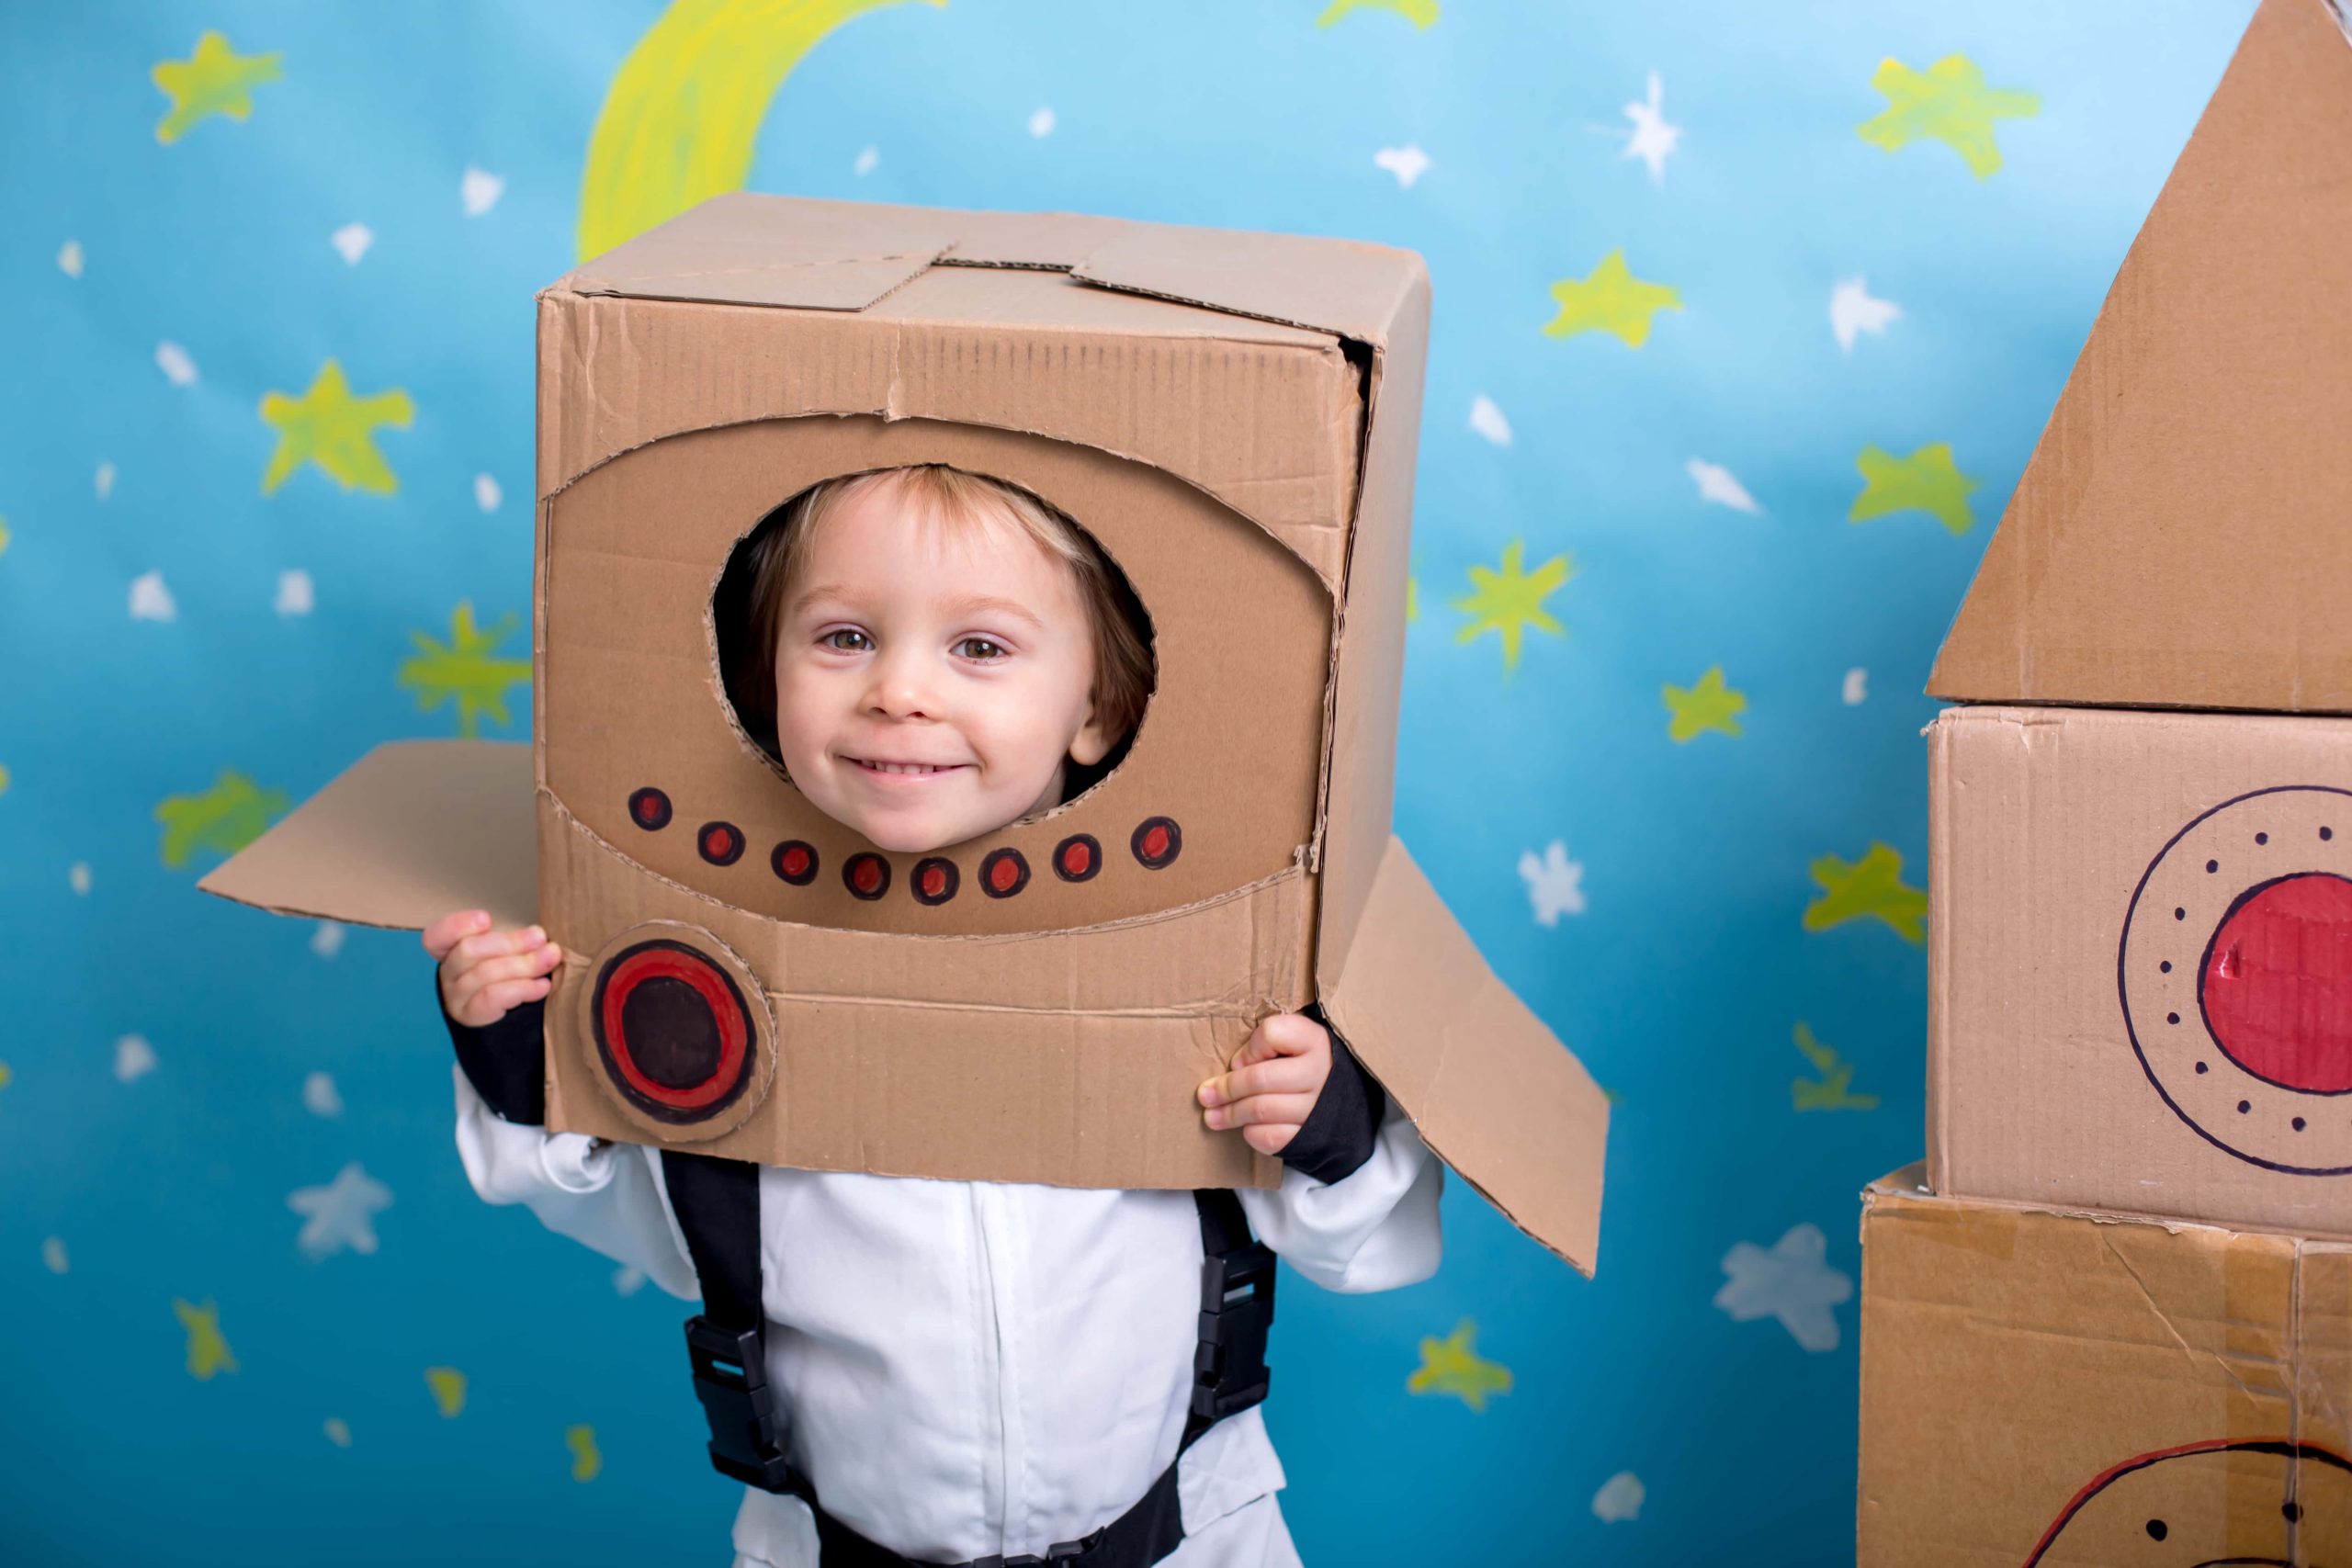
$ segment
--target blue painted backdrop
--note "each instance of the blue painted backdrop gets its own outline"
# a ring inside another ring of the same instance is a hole
[[[2230,3],[1557,6],[951,2],[859,14],[815,43],[759,121],[747,182],[759,190],[1351,234],[1421,250],[1436,281],[1397,804],[1399,829],[1493,961],[1616,1096],[1600,1276],[1583,1282],[1453,1185],[1442,1274],[1387,1297],[1285,1296],[1271,1420],[1292,1478],[1284,1504],[1309,1562],[1831,1562],[1851,1550],[1857,1188],[1921,1152],[1925,671],[2113,271],[2251,9]],[[528,703],[494,660],[526,656],[532,468],[532,291],[573,263],[590,128],[659,3],[296,7],[213,1],[7,7],[0,26],[0,1559],[33,1562],[725,1562],[734,1490],[706,1470],[677,1349],[680,1305],[468,1190],[451,1146],[447,1058],[413,937],[271,919],[192,890],[220,852],[383,738],[455,733],[461,713],[413,662],[466,604],[486,641],[482,734],[524,734]],[[273,476],[288,414],[332,360],[375,409],[372,451]],[[1477,1400],[1410,1380],[1455,1332],[1509,1386]],[[373,1224],[311,1226],[302,1209],[356,1162]],[[1516,660],[1482,606],[1523,577]]]

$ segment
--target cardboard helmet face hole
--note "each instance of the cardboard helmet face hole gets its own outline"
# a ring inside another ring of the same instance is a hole
[[[780,558],[786,539],[810,525],[809,503],[819,487],[811,485],[777,505],[734,544],[713,591],[709,622],[714,657],[729,717],[747,741],[767,758],[788,787],[792,777],[779,750],[775,723],[773,645],[788,592]],[[1060,807],[1071,806],[1118,769],[1130,749],[1158,679],[1152,621],[1124,570],[1090,528],[996,475],[953,471],[1012,491],[1084,557],[1084,564],[1055,562],[1077,580],[1100,686],[1102,666],[1120,657],[1094,625],[1098,618],[1115,621],[1131,648],[1139,645],[1142,668],[1123,671],[1135,708],[1104,756],[1088,766],[1070,761]],[[978,514],[958,520],[988,541],[1022,548],[1025,533],[989,498]],[[954,859],[938,859],[936,871],[918,874],[908,893],[928,905],[953,899],[963,880]],[[788,840],[771,851],[772,868],[786,882],[806,886],[817,864],[813,845]],[[1067,840],[1057,846],[1055,866],[1069,875],[1064,864],[1089,867],[1078,881],[1099,868],[1099,860]],[[1004,897],[1002,876],[982,879],[981,891]],[[842,473],[820,482],[833,486],[863,476]]]

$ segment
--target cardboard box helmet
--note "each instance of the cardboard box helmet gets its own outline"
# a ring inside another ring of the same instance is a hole
[[[543,925],[567,953],[547,1007],[550,1126],[773,1164],[914,1176],[1136,1187],[1270,1185],[1279,1164],[1201,1126],[1192,1096],[1268,1013],[1316,1002],[1445,1159],[1536,1239],[1589,1271],[1596,1245],[1607,1106],[1577,1059],[1494,977],[1389,829],[1411,494],[1430,290],[1419,256],[1376,245],[1049,214],[990,214],[739,195],[718,197],[573,272],[540,294],[533,746],[414,741],[385,745],[203,881],[208,891],[279,911],[411,928],[466,906]],[[1014,485],[1057,507],[1102,546],[1148,614],[1157,681],[1140,726],[1110,773],[1057,809],[922,856],[881,852],[806,800],[748,732],[721,676],[740,546],[778,506],[823,479],[914,463],[944,463]]]

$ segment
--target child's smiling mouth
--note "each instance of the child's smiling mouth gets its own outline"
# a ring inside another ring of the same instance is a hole
[[[960,770],[969,764],[941,764],[867,759],[845,755],[843,760],[854,765],[861,773],[876,777],[900,777],[911,779],[925,779],[940,777]]]

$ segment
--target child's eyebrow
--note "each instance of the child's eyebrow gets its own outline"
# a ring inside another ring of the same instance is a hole
[[[1023,622],[1040,633],[1046,630],[1044,624],[1033,611],[1016,601],[990,595],[970,595],[949,601],[943,608],[957,616],[990,611]],[[848,604],[854,597],[845,586],[839,584],[824,584],[808,590],[793,598],[787,615],[796,618],[816,604],[829,601]]]

